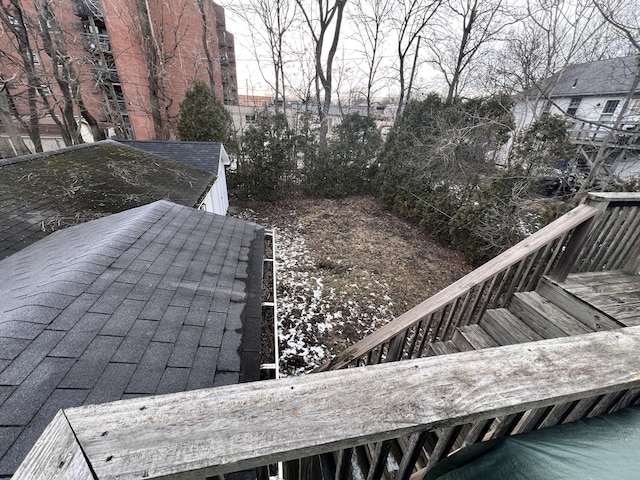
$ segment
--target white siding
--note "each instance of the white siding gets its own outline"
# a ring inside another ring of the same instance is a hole
[[[226,215],[229,205],[225,169],[221,159],[218,163],[218,171],[216,180],[204,199],[199,208],[202,210],[222,215]]]

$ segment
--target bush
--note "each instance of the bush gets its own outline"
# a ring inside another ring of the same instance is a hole
[[[372,168],[383,141],[376,129],[375,121],[371,118],[354,113],[343,117],[341,123],[335,128],[326,148],[313,155],[305,156],[303,173],[304,179],[303,188],[307,194],[328,197],[337,197],[371,191]]]
[[[200,80],[194,80],[190,90],[186,92],[184,100],[180,104],[180,117],[177,128],[180,139],[184,141],[214,141],[224,143],[227,151],[232,151],[234,142],[233,135],[233,123],[230,115],[221,102],[217,100],[212,89]]]
[[[286,193],[283,188],[283,182],[288,178],[295,177],[297,173],[296,160],[296,136],[289,126],[285,115],[281,113],[272,114],[266,111],[258,115],[257,123],[249,127],[244,133],[237,171],[229,179],[230,186],[240,197],[274,201],[280,198]]]

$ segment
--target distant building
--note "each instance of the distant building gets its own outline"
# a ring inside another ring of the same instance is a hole
[[[53,75],[54,69],[64,69],[64,62],[47,54],[43,28],[48,28],[49,37],[66,48],[65,60],[75,67],[80,81],[80,93],[88,111],[96,118],[103,135],[142,140],[175,138],[180,104],[193,79],[197,78],[213,86],[217,97],[226,104],[237,104],[237,83],[233,34],[226,31],[224,8],[210,1],[198,2],[191,0],[166,0],[162,2],[146,2],[144,9],[134,0],[70,0],[51,3],[52,17],[44,23],[31,2],[20,2],[21,11],[16,10],[16,17],[7,17],[9,25],[0,32],[0,48],[4,54],[0,59],[0,66],[11,110],[26,121],[29,114],[27,94],[30,81],[10,27],[18,29],[26,28],[35,74],[38,82],[36,98],[44,136],[60,139],[59,130],[47,113],[46,104],[58,105],[61,91]],[[55,113],[62,115],[61,107],[54,106]],[[74,116],[80,121],[80,112],[76,109]],[[60,140],[50,146],[58,149]]]
[[[639,175],[638,156],[640,149],[640,90],[637,85],[632,93],[636,79],[640,73],[640,56],[623,57],[570,65],[550,77],[537,89],[522,96],[515,104],[514,112],[517,128],[523,130],[544,113],[563,116],[568,120],[570,140],[579,147],[579,155],[576,162],[584,171],[590,169],[601,145],[607,140],[607,157],[602,168],[605,175],[614,175],[623,179]],[[627,108],[622,109],[628,96],[629,100]]]

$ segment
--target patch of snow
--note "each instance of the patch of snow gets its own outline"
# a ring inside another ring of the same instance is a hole
[[[369,275],[363,275],[355,282],[344,283],[336,287],[332,286],[332,282],[316,265],[304,239],[304,226],[298,223],[288,223],[284,226],[280,223],[276,235],[276,271],[277,281],[280,360],[281,375],[298,375],[307,373],[330,359],[337,351],[330,351],[328,344],[336,343],[335,338],[362,338],[394,317],[391,299],[386,293],[388,286]],[[260,223],[268,228],[273,228],[266,218],[256,219],[255,212],[245,211],[241,213],[242,218]],[[332,346],[341,350],[346,348],[347,344]],[[354,301],[354,299],[364,299],[369,301]]]

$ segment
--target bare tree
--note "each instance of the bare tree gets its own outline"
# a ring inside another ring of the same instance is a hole
[[[64,33],[54,13],[51,0],[36,0],[35,5],[40,25],[39,31],[43,41],[43,49],[50,58],[51,62],[51,71],[62,95],[62,100],[60,108],[63,126],[63,134],[66,145],[83,143],[80,128],[75,115],[77,109],[90,128],[94,139],[100,138],[100,134],[97,121],[85,105],[80,88],[80,76],[74,60],[68,53]]]
[[[42,152],[42,146],[39,121],[40,119],[39,98],[43,92],[38,74],[36,70],[34,51],[25,20],[22,7],[19,0],[1,0],[0,5],[0,20],[14,43],[15,50],[19,56],[14,59],[10,52],[4,54],[10,61],[19,68],[26,81],[26,92],[28,111],[28,118],[26,122],[19,113],[16,117],[21,124],[27,128],[36,152]]]
[[[347,0],[312,0],[308,3],[303,0],[295,0],[307,26],[313,42],[315,65],[315,83],[316,97],[320,122],[319,141],[321,148],[325,148],[328,134],[328,113],[331,105],[333,84],[332,77],[333,62],[335,57],[341,32],[343,16]],[[323,52],[328,43],[329,47],[327,53]]]
[[[550,101],[548,95],[554,86],[554,82],[560,79],[557,73],[570,64],[597,60],[614,56],[620,51],[620,40],[598,13],[591,0],[579,0],[570,2],[563,0],[531,0],[514,15],[518,22],[513,24],[505,34],[507,40],[501,42],[502,47],[491,50],[487,56],[481,69],[481,87],[485,90],[511,93],[521,96],[520,100],[526,107],[532,120],[537,119],[542,111],[540,107],[544,101]]]
[[[153,136],[158,139],[174,138],[178,115],[175,92],[180,91],[194,78],[191,72],[196,71],[196,78],[204,66],[208,75],[216,69],[208,65],[209,56],[203,61],[196,43],[189,43],[191,51],[183,47],[190,35],[189,29],[195,26],[189,18],[195,7],[193,0],[168,1],[162,0],[152,3],[147,0],[136,0],[128,4],[114,4],[110,18],[121,23],[122,27],[138,38],[126,52],[120,52],[119,55],[142,55],[146,69],[146,84],[134,86],[146,92],[139,97],[144,100],[137,104],[130,104],[129,109],[142,111],[150,116],[153,126]],[[191,65],[185,67],[185,57],[190,57]],[[208,23],[207,7],[203,4]],[[199,14],[202,19],[202,12],[195,9]],[[202,27],[204,35],[205,29],[204,22]],[[135,85],[129,81],[130,88]],[[211,30],[206,26],[206,33]]]
[[[398,104],[398,114],[402,111],[410,93],[410,88],[416,73],[415,67],[418,56],[418,45],[422,35],[441,5],[442,0],[399,0],[394,4],[393,22],[396,35],[398,62],[398,74],[400,90]],[[414,62],[412,62],[412,68],[407,77],[407,65],[412,52],[414,56]]]
[[[474,61],[481,55],[490,42],[498,39],[500,34],[512,20],[507,15],[506,0],[449,0],[445,9],[441,10],[437,29],[428,41],[432,65],[443,74],[447,87],[446,103],[450,103],[458,98],[464,87]]]
[[[390,16],[394,2],[390,0],[353,0],[354,10],[351,17],[355,28],[355,37],[359,45],[363,47],[359,52],[364,56],[366,69],[366,82],[365,95],[368,115],[371,115],[372,100],[376,90],[379,70],[383,59],[382,55],[385,38],[390,27]]]
[[[283,101],[283,107],[287,104],[284,101],[286,96],[285,69],[288,49],[284,39],[291,28],[296,15],[296,3],[292,3],[291,0],[248,0],[247,3],[232,4],[228,5],[238,16],[244,20],[250,32],[250,38],[255,56],[260,69],[262,64],[261,50],[267,48],[268,61],[272,69],[271,75],[262,75],[264,80],[274,89],[277,111],[279,99]]]
[[[205,0],[196,0],[202,21],[202,34],[201,36],[203,48],[206,58],[206,69],[210,88],[215,89],[215,75],[214,60],[211,54],[211,50],[209,44],[209,33],[210,27],[209,25],[212,20],[209,15],[205,4]]]
[[[21,137],[17,128],[14,122],[12,103],[7,91],[7,86],[8,82],[3,79],[0,89],[0,124],[2,124],[9,137],[10,145],[15,156],[23,155],[31,153]]]

